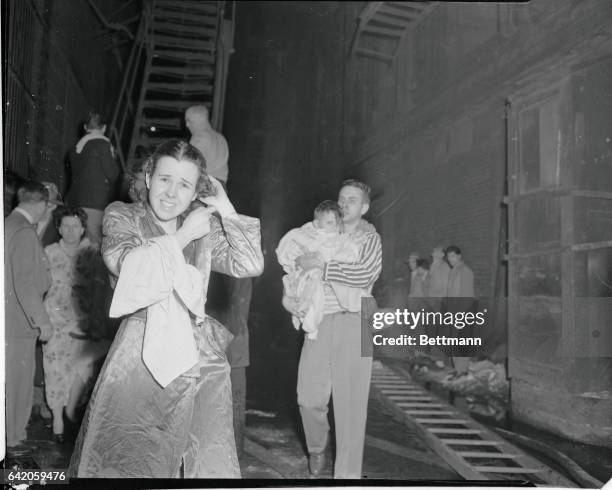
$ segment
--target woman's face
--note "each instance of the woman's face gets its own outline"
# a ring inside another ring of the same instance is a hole
[[[66,244],[71,245],[77,245],[81,240],[85,230],[79,218],[74,216],[63,216],[59,229],[59,233]]]
[[[199,179],[199,168],[192,162],[185,160],[178,160],[169,156],[163,156],[158,160],[154,173],[145,177],[148,190],[148,199],[152,209],[158,220],[165,222],[174,220],[187,209],[189,205],[196,197],[197,184]]]

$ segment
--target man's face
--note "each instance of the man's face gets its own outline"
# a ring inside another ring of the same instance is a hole
[[[185,114],[185,121],[187,129],[193,134],[193,113],[189,111],[188,110]]]
[[[436,261],[442,260],[444,256],[444,252],[439,248],[434,248],[431,253],[433,260]]]
[[[51,213],[56,206],[48,201],[44,199],[32,206],[33,210],[31,214],[35,224],[39,223],[44,219],[50,216]]]
[[[459,263],[461,262],[461,255],[451,251],[447,253],[447,259],[449,263],[452,267],[454,267]]]
[[[417,267],[417,257],[412,255],[408,257],[408,264],[411,271],[415,270]]]
[[[336,232],[339,230],[339,221],[336,215],[332,212],[325,212],[316,217],[314,221],[314,225],[316,228],[329,233]]]
[[[369,205],[366,201],[362,190],[353,186],[345,186],[340,190],[338,204],[342,211],[344,223],[349,224],[359,221],[369,208]]]

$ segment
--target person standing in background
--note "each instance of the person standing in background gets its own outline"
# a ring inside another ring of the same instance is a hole
[[[36,231],[36,226],[46,214],[49,206],[49,193],[43,184],[36,182],[26,182],[20,186],[17,192],[18,205],[5,220],[5,312],[6,378],[5,384],[6,396],[6,439],[7,447],[14,447],[26,439],[26,427],[32,411],[35,365],[35,349],[37,336],[43,342],[47,341],[53,332],[48,315],[43,304],[43,297],[51,283],[49,264]]]
[[[445,255],[443,246],[437,246],[432,249],[431,255],[432,261],[429,270],[428,306],[431,311],[436,312],[440,312],[442,307],[442,303],[447,294],[449,278],[451,268],[444,259]],[[424,350],[437,360],[439,367],[443,366],[446,357],[442,351],[437,347],[433,346],[427,346]]]
[[[102,218],[105,207],[116,199],[121,174],[121,170],[115,159],[115,153],[110,141],[104,134],[106,130],[106,124],[102,115],[95,113],[90,113],[84,127],[86,133],[69,153],[69,159],[71,167],[71,183],[66,200],[69,206],[83,208],[88,217],[87,233],[91,241],[100,244],[102,236]]]
[[[452,268],[450,272],[446,300],[450,311],[455,312],[471,312],[474,306],[474,275],[470,267],[463,262],[462,253],[458,246],[452,245],[446,249],[446,256],[448,262]],[[458,375],[467,373],[470,357],[464,357],[452,356],[453,365]]]
[[[228,175],[229,171],[228,167],[229,151],[227,142],[223,135],[212,128],[209,121],[209,115],[207,107],[203,105],[196,105],[188,108],[185,113],[185,118],[186,126],[192,135],[189,143],[198,149],[204,156],[206,163],[206,170],[208,174],[221,181],[225,188],[227,185]]]
[[[419,259],[419,254],[416,252],[412,252],[406,261],[408,265],[410,272],[410,288],[409,297],[412,297],[414,295],[417,279],[416,280],[417,270],[417,262]]]
[[[429,270],[429,284],[428,297],[431,298],[430,305],[435,311],[439,311],[441,298],[446,297],[447,293],[450,272],[451,268],[444,259],[444,248],[441,246],[437,246],[431,251],[432,261]]]

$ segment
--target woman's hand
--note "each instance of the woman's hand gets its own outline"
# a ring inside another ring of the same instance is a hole
[[[189,213],[189,214],[184,221],[180,229],[176,231],[175,235],[182,249],[183,248],[192,241],[203,237],[210,232],[210,217],[215,211],[215,206],[210,206],[208,207],[199,207]]]
[[[200,198],[200,201],[210,206],[214,206],[217,210],[222,218],[236,213],[236,211],[229,199],[221,183],[215,178],[209,175],[209,179],[213,184],[216,190],[216,195],[204,198]]]

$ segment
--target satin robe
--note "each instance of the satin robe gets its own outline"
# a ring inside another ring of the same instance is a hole
[[[82,423],[68,471],[73,477],[144,478],[239,478],[240,474],[233,435],[230,372],[225,349],[233,336],[218,322],[207,315],[202,326],[192,325],[200,357],[198,364],[163,388],[154,379],[142,361],[142,346],[146,322],[146,310],[139,310],[123,320],[101,372]],[[251,277],[261,274],[263,267],[259,219],[234,214],[222,220],[211,217],[211,232],[204,238],[191,243],[183,250],[186,260],[201,271],[205,295],[211,270],[237,277]],[[118,277],[123,259],[133,248],[146,246],[147,239],[161,235],[165,232],[157,225],[147,204],[112,203],[105,211],[102,251],[105,262],[112,276]]]

